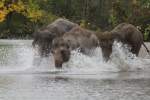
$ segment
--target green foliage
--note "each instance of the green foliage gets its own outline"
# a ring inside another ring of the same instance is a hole
[[[0,31],[1,29],[0,36],[1,38],[14,37],[20,37],[31,36],[32,33],[38,28],[44,25],[44,26],[51,23],[54,20],[59,17],[63,17],[71,20],[76,23],[80,24],[81,27],[88,28],[94,30],[110,30],[120,23],[125,22],[127,22],[135,25],[136,26],[140,26],[145,40],[150,40],[149,26],[150,22],[150,0],[1,0],[0,5]]]
[[[150,37],[150,24],[145,28],[144,35],[144,39],[146,42],[149,38],[150,39],[149,35]]]
[[[89,22],[85,20],[80,20],[80,24],[79,22],[80,27],[89,29],[97,31],[100,31],[101,29],[95,25],[90,23],[91,22]]]
[[[2,38],[19,37],[24,38],[26,36],[30,36],[31,38],[31,35],[34,31],[36,29],[39,27],[40,27],[45,24],[47,24],[51,22],[58,17],[52,14],[53,13],[48,13],[46,10],[42,9],[40,5],[43,3],[45,3],[40,0],[17,0],[10,2],[12,1],[6,0],[2,0],[2,2],[0,2],[0,9],[3,9],[0,12],[0,30],[1,28],[0,37]]]
[[[117,24],[117,20],[116,16],[115,16],[112,14],[111,14],[109,19],[108,19],[110,24],[113,26],[116,26]]]
[[[141,6],[145,8],[150,8],[150,0],[140,0]]]
[[[128,16],[127,15],[127,9],[126,11],[125,6],[123,7],[122,3],[124,2],[122,2],[118,0],[119,1],[113,2],[112,7],[112,9],[110,11],[110,16],[108,20],[109,20],[109,22],[112,26],[113,27],[114,27],[118,24],[122,22],[126,22]]]

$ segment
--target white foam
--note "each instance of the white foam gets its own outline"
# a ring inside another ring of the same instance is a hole
[[[95,49],[94,54],[94,55],[89,57],[89,56],[82,54],[77,51],[72,51],[72,55],[70,61],[63,66],[66,71],[67,69],[69,73],[76,73],[97,74],[103,72],[112,72],[129,71],[146,71],[150,69],[150,59],[147,58],[143,58],[137,57],[129,51],[131,49],[126,45],[121,44],[123,43],[119,43],[115,41],[113,46],[113,50],[110,61],[106,63],[106,62],[103,61],[102,53],[101,52],[101,48],[99,47]]]
[[[149,69],[150,67],[150,66],[147,65],[150,65],[150,59],[146,58],[135,57],[137,56],[133,54],[129,51],[130,49],[127,45],[123,45],[120,41],[119,43],[115,41],[113,47],[113,51],[111,57],[111,63],[115,63],[113,64],[119,69],[121,70],[119,71],[135,71],[144,70],[142,71]]]
[[[24,45],[20,47],[13,47],[14,49],[10,48],[12,49],[9,51],[1,49],[0,50],[5,53],[3,54],[6,56],[0,58],[2,59],[0,67],[2,67],[1,68],[0,72],[15,71],[37,72],[43,72],[54,71],[52,72],[59,71],[64,71],[68,73],[77,74],[98,74],[102,72],[111,72],[130,71],[146,71],[150,70],[150,56],[146,56],[145,58],[136,57],[135,55],[130,52],[129,53],[129,48],[121,43],[114,42],[112,55],[111,56],[111,60],[108,62],[104,62],[103,59],[101,49],[102,48],[98,47],[94,50],[93,49],[92,55],[88,56],[78,52],[78,50],[75,50],[71,52],[71,57],[69,62],[63,64],[63,69],[61,70],[56,69],[54,66],[54,60],[52,56],[46,58],[42,58],[42,59],[38,56],[34,54],[34,50],[30,47],[32,46],[26,46]],[[9,62],[5,62],[4,58],[5,59]],[[4,65],[2,61],[4,61],[6,64],[5,63]],[[5,52],[4,51],[8,51],[6,52]]]

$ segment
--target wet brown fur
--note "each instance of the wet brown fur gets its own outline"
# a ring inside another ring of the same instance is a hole
[[[66,33],[61,37],[54,39],[52,45],[52,49],[55,62],[55,66],[58,68],[61,68],[63,63],[68,61],[70,58],[70,54],[71,50],[73,50],[79,48],[81,53],[87,54],[90,52],[87,52],[94,48],[98,46],[98,40],[96,36],[93,31],[92,31],[78,27],[76,27],[74,28],[70,31]]]
[[[112,52],[112,47],[113,43],[115,40],[118,41],[123,42],[121,43],[126,44],[131,47],[131,52],[137,55],[138,57],[138,54],[142,44],[143,44],[143,37],[141,32],[134,26],[130,24],[126,23],[121,23],[123,24],[120,24],[113,29],[113,30],[109,32],[105,32],[101,34],[102,33],[97,34],[98,37],[100,42],[100,45],[102,49],[103,56],[107,62],[108,58],[109,59]]]
[[[65,33],[71,30],[74,27],[79,25],[76,24],[71,22],[66,19],[64,19],[60,18],[56,20],[52,23],[47,26],[40,29],[35,32],[34,31],[33,37],[34,39],[32,45],[33,43],[33,47],[35,47],[37,44],[38,48],[38,49],[40,56],[48,56],[48,55],[50,52],[52,40],[57,37],[61,36]]]

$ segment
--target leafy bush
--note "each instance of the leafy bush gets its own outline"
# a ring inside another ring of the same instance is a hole
[[[144,35],[144,40],[146,41],[150,39],[150,24],[145,28]]]
[[[110,30],[116,26],[117,25],[123,22],[127,22],[132,24],[136,26],[140,26],[142,32],[144,36],[144,40],[150,41],[149,29],[150,19],[150,0],[1,0],[0,5],[0,31],[1,29],[0,36],[1,38],[18,37],[24,37],[28,36],[31,37],[33,32],[40,27],[44,25],[44,26],[51,23],[54,20],[59,17],[64,17],[68,19],[81,25],[82,27],[94,30],[100,30],[104,31],[106,30]]]

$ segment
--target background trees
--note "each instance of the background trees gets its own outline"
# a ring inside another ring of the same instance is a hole
[[[27,37],[31,37],[31,35],[37,28],[48,24],[58,17],[63,17],[71,20],[79,24],[83,27],[89,28],[93,30],[100,30],[102,31],[111,29],[121,22],[127,22],[135,25],[142,31],[145,40],[150,40],[150,0],[1,0],[0,3],[0,31],[1,29],[0,36],[2,38],[23,37],[23,38]]]

